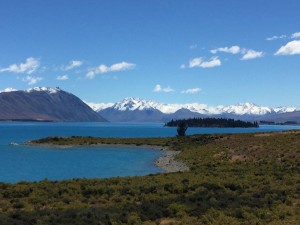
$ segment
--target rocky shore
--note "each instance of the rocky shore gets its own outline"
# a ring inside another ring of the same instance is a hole
[[[165,155],[161,157],[156,161],[156,165],[161,168],[167,173],[180,172],[189,171],[189,167],[185,164],[182,162],[175,160],[176,155],[177,155],[181,152],[177,151],[164,150],[165,154]]]

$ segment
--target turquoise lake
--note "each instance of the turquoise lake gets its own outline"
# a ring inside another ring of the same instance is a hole
[[[43,147],[36,147],[20,145],[10,145],[12,142],[20,144],[30,140],[50,136],[71,136],[75,135],[82,136],[115,137],[164,137],[176,135],[176,128],[165,127],[159,123],[60,123],[0,122],[0,182],[8,182],[13,183],[21,181],[37,181],[45,179],[54,180],[59,180],[77,178],[102,178],[122,176],[131,176],[144,175],[163,172],[161,169],[156,167],[154,162],[158,158],[163,155],[163,152],[144,148],[122,147],[78,147],[62,149]],[[258,128],[189,128],[186,134],[223,133],[239,133],[254,132],[277,131],[295,129],[300,129],[300,126],[277,126],[265,125]]]

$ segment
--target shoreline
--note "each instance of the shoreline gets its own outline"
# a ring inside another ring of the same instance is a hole
[[[180,151],[178,151],[164,150],[165,155],[158,158],[155,163],[156,166],[163,169],[165,174],[166,173],[185,172],[190,170],[188,166],[184,163],[175,159],[176,156],[182,152]]]
[[[66,149],[76,147],[84,147],[82,146],[89,147],[122,147],[143,148],[147,148],[159,151],[163,151],[164,155],[159,157],[154,161],[154,165],[157,167],[162,169],[164,174],[165,173],[185,172],[190,170],[188,166],[184,163],[175,159],[176,156],[181,153],[181,151],[177,151],[171,150],[167,147],[152,145],[143,145],[127,144],[129,145],[123,144],[104,144],[82,145],[66,145],[44,144],[34,144],[30,142],[26,142],[25,145],[34,146],[51,147],[61,149]]]

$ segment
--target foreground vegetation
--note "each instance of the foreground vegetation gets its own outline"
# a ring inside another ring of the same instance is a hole
[[[63,145],[119,144],[154,145],[167,146],[171,149],[182,150],[178,158],[190,166],[190,172],[151,175],[142,177],[134,177],[103,179],[76,179],[64,181],[50,181],[46,180],[35,183],[22,182],[15,184],[0,183],[0,224],[53,224],[57,225],[108,224],[243,224],[271,224],[275,225],[290,224],[300,224],[300,131],[287,131],[289,132],[223,135],[199,135],[171,138],[131,139],[80,137],[60,138],[56,137],[39,140],[32,143]]]
[[[257,127],[259,126],[257,122],[251,122],[238,120],[222,118],[192,118],[188,119],[184,119],[172,120],[166,123],[165,122],[165,126],[173,127],[177,127],[181,124],[185,124],[189,127],[229,127],[234,128],[239,127],[246,128],[253,127]]]

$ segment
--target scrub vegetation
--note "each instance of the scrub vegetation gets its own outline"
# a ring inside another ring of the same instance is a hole
[[[275,225],[292,224],[300,224],[300,131],[287,131],[289,132],[244,134],[196,135],[191,136],[167,138],[134,138],[130,139],[110,138],[76,137],[52,137],[31,142],[30,144],[75,145],[116,144],[152,145],[167,147],[172,150],[181,150],[176,160],[181,160],[189,166],[190,171],[185,172],[158,174],[139,177],[130,177],[103,179],[75,179],[62,181],[20,182],[16,184],[0,183],[0,224],[6,225],[13,224],[19,225],[28,224],[78,225],[87,224],[186,224],[220,224],[229,225],[242,224],[246,225],[255,224],[271,224]]]

